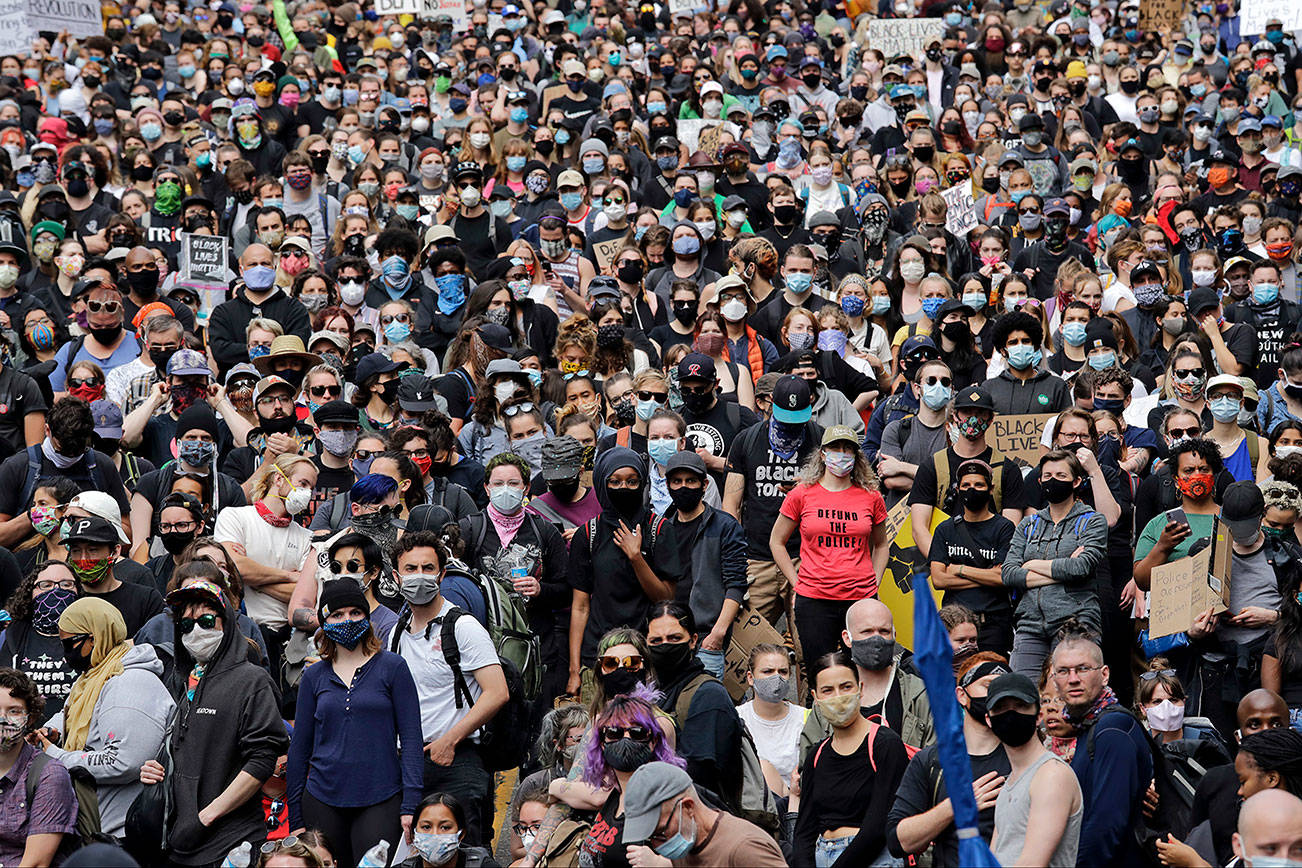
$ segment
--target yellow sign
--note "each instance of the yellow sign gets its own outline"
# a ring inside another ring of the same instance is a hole
[[[929,575],[929,566],[914,542],[908,501],[902,501],[890,510],[887,517],[887,538],[891,547],[884,577],[879,577],[878,597],[893,613],[897,642],[912,651],[914,606],[912,592],[916,574]],[[935,508],[930,526],[932,532],[949,516]],[[941,605],[942,592],[932,589],[937,608]]]

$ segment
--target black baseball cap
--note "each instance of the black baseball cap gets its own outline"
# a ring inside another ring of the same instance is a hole
[[[954,401],[954,409],[971,409],[995,411],[993,399],[989,391],[982,386],[973,386],[960,391]]]
[[[717,379],[717,373],[715,363],[709,356],[699,353],[689,353],[678,363],[678,375],[680,382],[688,379],[704,381],[714,383]]]
[[[437,408],[437,391],[434,387],[434,380],[426,377],[414,376],[401,378],[398,390],[397,399],[400,408],[408,412],[422,412],[426,410]]]
[[[808,382],[802,378],[791,375],[787,375],[780,378],[774,387],[771,402],[773,418],[785,424],[799,424],[810,421],[812,415],[812,396]]]

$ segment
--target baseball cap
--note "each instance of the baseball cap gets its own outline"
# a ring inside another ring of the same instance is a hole
[[[495,323],[485,323],[476,328],[476,333],[487,347],[508,353],[512,348],[510,331],[505,326]]]
[[[1161,280],[1161,270],[1157,263],[1152,260],[1145,259],[1133,267],[1130,277],[1130,282],[1132,287],[1134,286],[1137,278],[1140,274],[1151,274],[1155,279]]]
[[[1034,683],[1026,676],[1017,672],[1008,672],[995,679],[988,688],[986,700],[986,709],[993,709],[999,701],[1005,698],[1012,698],[1034,706],[1039,706],[1039,694]]]
[[[856,448],[860,446],[860,439],[858,434],[851,428],[845,425],[832,425],[825,430],[821,442],[821,446],[826,446],[840,442],[848,442],[856,446]]]
[[[122,437],[123,431],[123,413],[117,404],[104,398],[91,403],[90,407],[94,422],[94,433],[103,439],[117,439]]]
[[[696,452],[683,450],[678,452],[671,456],[664,469],[664,473],[666,477],[675,470],[683,470],[688,471],[702,479],[706,478],[707,470],[703,459]]]
[[[1229,386],[1238,390],[1242,393],[1244,390],[1244,385],[1242,379],[1238,376],[1227,374],[1219,374],[1208,379],[1205,389],[1205,393],[1209,394],[1212,390],[1222,386]]]
[[[680,795],[693,786],[692,779],[685,770],[666,762],[652,762],[639,767],[630,778],[625,796],[625,820],[623,840],[627,844],[636,844],[648,840],[659,826],[661,810],[664,803]]]
[[[1200,287],[1195,289],[1190,293],[1187,304],[1187,310],[1190,315],[1195,316],[1207,310],[1216,308],[1221,302],[1220,296],[1214,289],[1207,287]]]
[[[901,359],[906,359],[918,357],[923,358],[939,358],[939,352],[932,338],[926,335],[918,335],[906,339],[902,345],[900,355]]]
[[[269,375],[259,380],[254,389],[254,394],[253,399],[255,404],[263,394],[271,389],[283,386],[288,389],[291,395],[295,394],[297,390],[287,381],[279,376]]]
[[[1253,542],[1259,531],[1262,517],[1265,511],[1265,500],[1260,488],[1251,479],[1233,483],[1226,488],[1222,500],[1222,512],[1221,517],[1234,539],[1242,544]]]
[[[995,411],[993,399],[989,391],[982,386],[974,386],[963,390],[956,397],[954,403],[955,409],[973,409]]]
[[[1239,121],[1237,135],[1242,135],[1248,132],[1261,132],[1261,123],[1257,118],[1245,115]]]
[[[560,173],[557,179],[557,190],[566,187],[581,187],[585,185],[585,181],[582,174],[573,169],[569,169]]]
[[[79,541],[103,543],[115,545],[120,542],[119,534],[110,522],[99,516],[93,515],[88,517],[73,517],[68,520],[69,530],[62,540],[66,543]]]
[[[787,424],[799,424],[809,421],[812,416],[812,398],[809,385],[803,378],[789,375],[780,378],[774,387],[771,402],[773,416],[777,421]]]
[[[398,405],[402,410],[413,413],[425,411],[431,409],[442,409],[439,404],[440,395],[435,388],[433,379],[421,376],[408,376],[400,380],[397,396]]]
[[[233,380],[239,376],[245,376],[252,377],[255,381],[261,379],[261,375],[253,365],[247,362],[243,362],[234,366],[228,371],[224,382],[228,387]]]
[[[700,353],[689,353],[682,358],[678,365],[678,374],[680,382],[688,379],[699,380],[714,383],[717,378],[715,362],[708,356]]]
[[[189,349],[180,349],[175,352],[168,361],[166,368],[167,375],[174,375],[183,376],[196,375],[211,376],[212,373],[203,354],[195,350]]]
[[[355,375],[355,381],[359,384],[363,383],[369,378],[376,375],[394,371],[401,367],[402,363],[390,359],[380,353],[370,353],[362,358],[357,365]]]
[[[582,470],[584,462],[583,447],[576,439],[568,435],[563,435],[545,440],[540,455],[542,477],[547,481],[570,480],[577,478]]]
[[[1042,210],[1045,217],[1055,214],[1066,217],[1070,217],[1070,207],[1065,199],[1056,197],[1045,200]]]

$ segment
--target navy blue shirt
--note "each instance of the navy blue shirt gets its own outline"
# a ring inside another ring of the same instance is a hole
[[[287,775],[290,828],[302,827],[301,799],[305,786],[317,800],[336,808],[363,807],[383,802],[402,790],[401,814],[413,814],[421,799],[423,780],[421,715],[415,683],[404,658],[388,651],[379,651],[357,670],[351,687],[346,687],[327,660],[305,668],[298,693],[295,727],[288,754]]]

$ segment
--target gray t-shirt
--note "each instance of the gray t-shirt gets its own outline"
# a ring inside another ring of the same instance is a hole
[[[1238,613],[1245,606],[1256,606],[1275,611],[1279,610],[1282,601],[1274,568],[1269,564],[1263,548],[1250,555],[1244,556],[1234,553],[1232,558],[1229,609],[1227,616],[1221,619],[1218,631],[1221,638],[1241,643],[1251,642],[1271,632],[1274,627],[1238,627],[1229,622],[1228,616]]]
[[[892,457],[910,464],[919,465],[931,461],[935,453],[947,447],[946,431],[944,423],[934,428],[927,427],[916,415],[888,422],[883,431],[879,454]],[[910,493],[906,490],[885,489],[884,494],[888,510]]]

